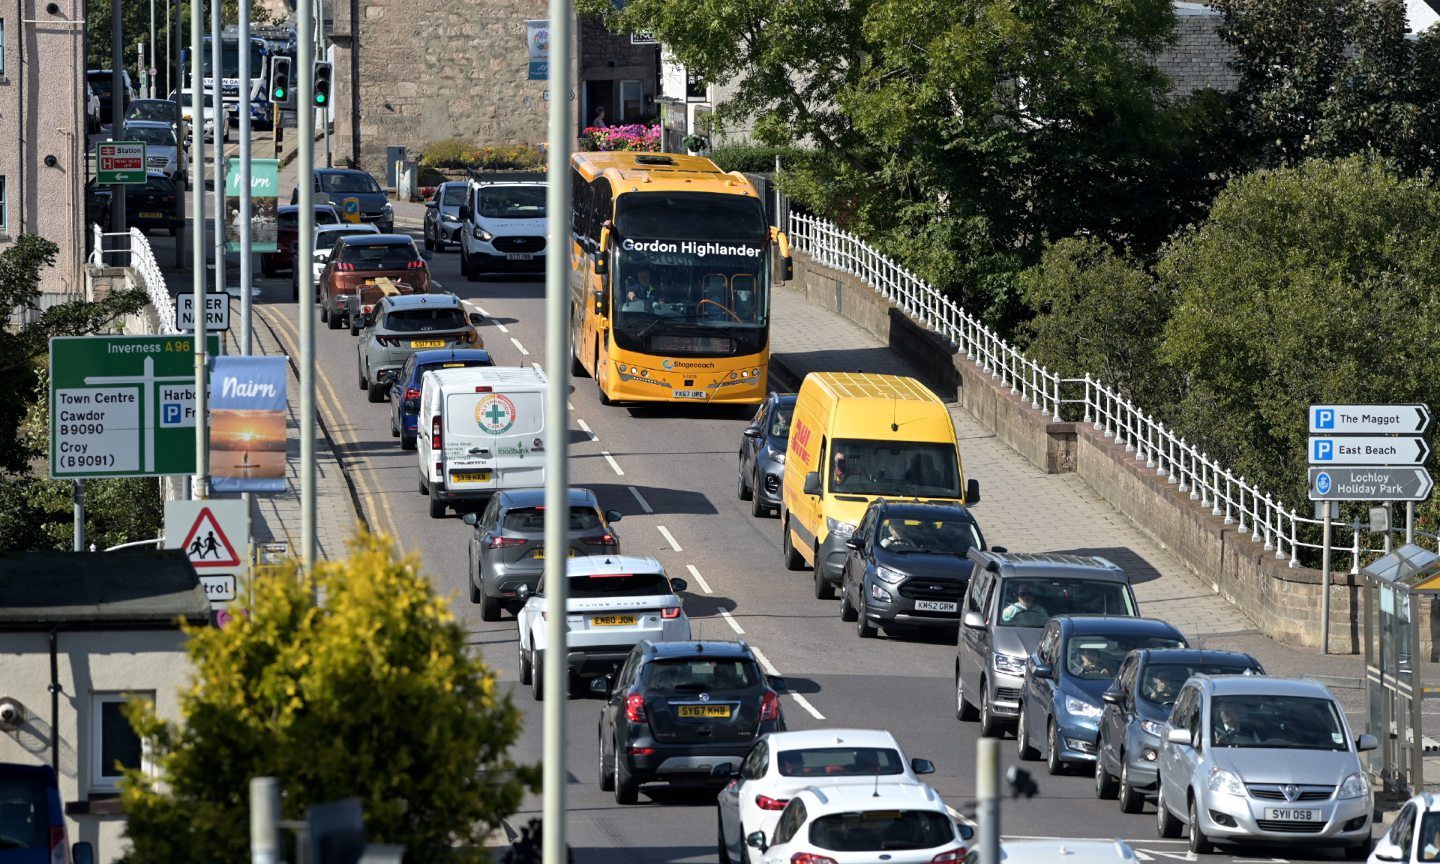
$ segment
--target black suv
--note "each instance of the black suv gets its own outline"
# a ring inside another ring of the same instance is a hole
[[[786,729],[776,688],[784,683],[764,675],[747,643],[706,641],[654,642],[646,640],[634,647],[613,683],[599,721],[599,779],[602,790],[613,791],[617,804],[635,804],[641,784],[654,782],[718,786],[728,782],[757,737]]]
[[[871,503],[846,545],[848,550],[841,581],[841,619],[856,624],[859,638],[872,638],[880,627],[892,625],[926,628],[956,628],[960,619],[960,607],[973,567],[966,557],[970,549],[987,549],[980,527],[966,507],[954,504],[891,501],[878,499]]]

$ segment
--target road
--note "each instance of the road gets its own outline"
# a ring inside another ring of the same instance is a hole
[[[626,553],[652,555],[690,584],[684,599],[698,636],[746,639],[759,650],[769,671],[784,675],[783,709],[792,729],[837,726],[890,728],[912,756],[931,758],[939,769],[930,781],[953,808],[968,811],[974,788],[973,757],[978,726],[953,719],[953,637],[857,639],[853,626],[839,621],[838,602],[813,599],[809,575],[782,568],[777,519],[755,519],[736,496],[735,453],[749,412],[698,407],[602,407],[590,379],[574,379],[570,398],[571,482],[595,489],[604,505],[626,514],[617,527]],[[514,619],[484,623],[465,593],[467,527],[456,514],[432,520],[417,489],[416,455],[401,450],[389,433],[388,405],[369,405],[357,387],[355,341],[346,330],[326,330],[317,320],[318,407],[372,529],[387,533],[404,552],[416,554],[439,591],[449,594],[474,646],[499,673],[528,719],[515,758],[538,762],[541,750],[540,711],[519,682]],[[696,862],[715,859],[714,794],[646,789],[638,806],[620,807],[596,784],[598,698],[572,698],[569,704],[570,837],[578,862]],[[1024,763],[1042,790],[1035,799],[1006,801],[1003,833],[1008,837],[1125,838],[1145,861],[1195,860],[1180,841],[1156,840],[1153,811],[1126,817],[1113,802],[1096,801],[1089,776],[1049,777],[1040,763]],[[543,362],[543,282],[538,279],[469,282],[460,275],[457,252],[436,253],[430,263],[435,279],[485,314],[484,341],[501,366]],[[293,356],[298,342],[297,305],[289,301],[289,277],[260,281],[256,326],[268,328]],[[1257,849],[1238,855],[1201,856],[1204,861],[1336,860],[1339,853]],[[1019,527],[987,521],[983,504],[976,510],[989,540],[1022,552],[1006,536]],[[539,799],[531,797],[513,825],[539,814]],[[1007,767],[1015,761],[1013,738],[1003,748]],[[169,254],[167,237],[155,243],[162,262]],[[979,475],[982,485],[1004,483],[1006,478]]]

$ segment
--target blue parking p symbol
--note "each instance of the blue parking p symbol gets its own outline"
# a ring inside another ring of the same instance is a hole
[[[1312,462],[1327,462],[1333,460],[1334,450],[1334,442],[1326,439],[1318,439],[1314,441]]]
[[[181,412],[182,406],[178,403],[162,403],[162,423],[167,424],[175,424],[181,422]]]
[[[1319,430],[1335,429],[1335,410],[1332,408],[1315,408],[1315,428]]]

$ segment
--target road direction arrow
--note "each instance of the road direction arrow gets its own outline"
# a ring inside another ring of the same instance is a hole
[[[1428,471],[1419,467],[1379,467],[1375,468],[1345,467],[1322,468],[1310,467],[1309,472],[1309,499],[1317,501],[1420,501],[1428,498],[1433,486],[1433,481]]]
[[[1311,436],[1308,444],[1309,462],[1313,465],[1421,465],[1427,460],[1430,452],[1428,444],[1420,436]]]
[[[1431,414],[1427,406],[1418,404],[1398,404],[1394,405],[1314,405],[1309,407],[1309,433],[1314,434],[1419,434],[1425,432],[1431,422]]]

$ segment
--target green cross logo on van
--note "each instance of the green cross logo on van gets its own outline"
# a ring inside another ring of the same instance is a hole
[[[516,407],[511,399],[501,394],[495,394],[478,401],[475,411],[476,421],[482,431],[494,435],[504,434],[512,428],[516,420]]]

